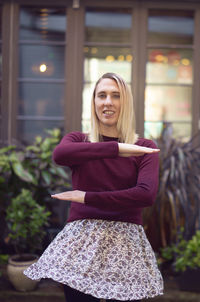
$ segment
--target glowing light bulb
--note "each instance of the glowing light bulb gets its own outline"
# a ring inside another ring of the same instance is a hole
[[[110,55],[109,54],[106,58],[106,61],[109,62],[113,62],[115,60],[114,56]]]
[[[130,54],[126,56],[126,59],[128,62],[132,62],[133,56],[132,58],[132,54],[131,56]]]
[[[40,72],[45,72],[47,69],[47,65],[45,64],[41,64],[39,68],[40,70]]]
[[[87,52],[85,53],[89,52],[89,47],[84,47],[84,52]]]
[[[91,50],[92,55],[93,54],[96,54],[98,51],[99,50],[95,47],[94,46]]]
[[[182,64],[186,66],[190,65],[190,60],[186,58],[183,58],[181,61]]]
[[[163,55],[159,54],[160,55],[156,55],[155,59],[156,57],[156,61],[161,62],[162,62],[164,58]]]

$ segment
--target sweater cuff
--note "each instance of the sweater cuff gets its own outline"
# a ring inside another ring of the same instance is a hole
[[[91,205],[92,202],[91,202],[93,199],[92,195],[93,197],[93,192],[86,192],[84,200],[84,203],[87,205]]]
[[[111,142],[107,142],[107,152],[108,150],[110,151],[113,158],[116,157],[118,157],[119,153],[119,148],[118,143],[114,141],[109,141]]]
[[[89,206],[91,206],[95,207],[95,192],[86,192],[85,197],[84,203]],[[96,193],[98,193],[97,191]]]

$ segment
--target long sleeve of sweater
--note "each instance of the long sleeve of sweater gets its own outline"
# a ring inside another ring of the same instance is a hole
[[[130,188],[126,189],[110,191],[94,192],[86,192],[85,200],[85,204],[94,207],[101,209],[109,210],[124,209],[128,207],[132,207],[139,208],[147,207],[152,205],[155,199],[158,187],[158,183],[159,163],[158,154],[147,154],[142,157],[138,166],[138,174],[137,181],[136,185]]]
[[[60,143],[55,147],[53,154],[53,159],[56,164],[66,166],[74,166],[82,164],[89,160],[109,158],[114,158],[118,156],[118,143],[115,141],[104,142],[94,143],[88,142],[85,135],[79,132],[73,132],[64,136]]]

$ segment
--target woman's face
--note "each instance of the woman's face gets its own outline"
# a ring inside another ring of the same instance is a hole
[[[99,121],[101,133],[105,135],[109,133],[109,135],[116,135],[117,127],[116,127],[120,112],[120,94],[119,89],[117,84],[114,80],[107,78],[100,80],[100,83],[96,86],[95,100],[94,98],[95,108],[96,114]]]

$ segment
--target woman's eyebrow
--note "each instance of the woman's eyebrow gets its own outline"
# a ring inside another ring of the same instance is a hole
[[[100,91],[98,91],[97,94],[106,93],[108,93],[106,91],[102,90]],[[111,91],[112,94],[120,94],[120,92],[118,91]]]
[[[102,90],[103,91],[98,91],[97,94],[106,93],[106,92]]]

